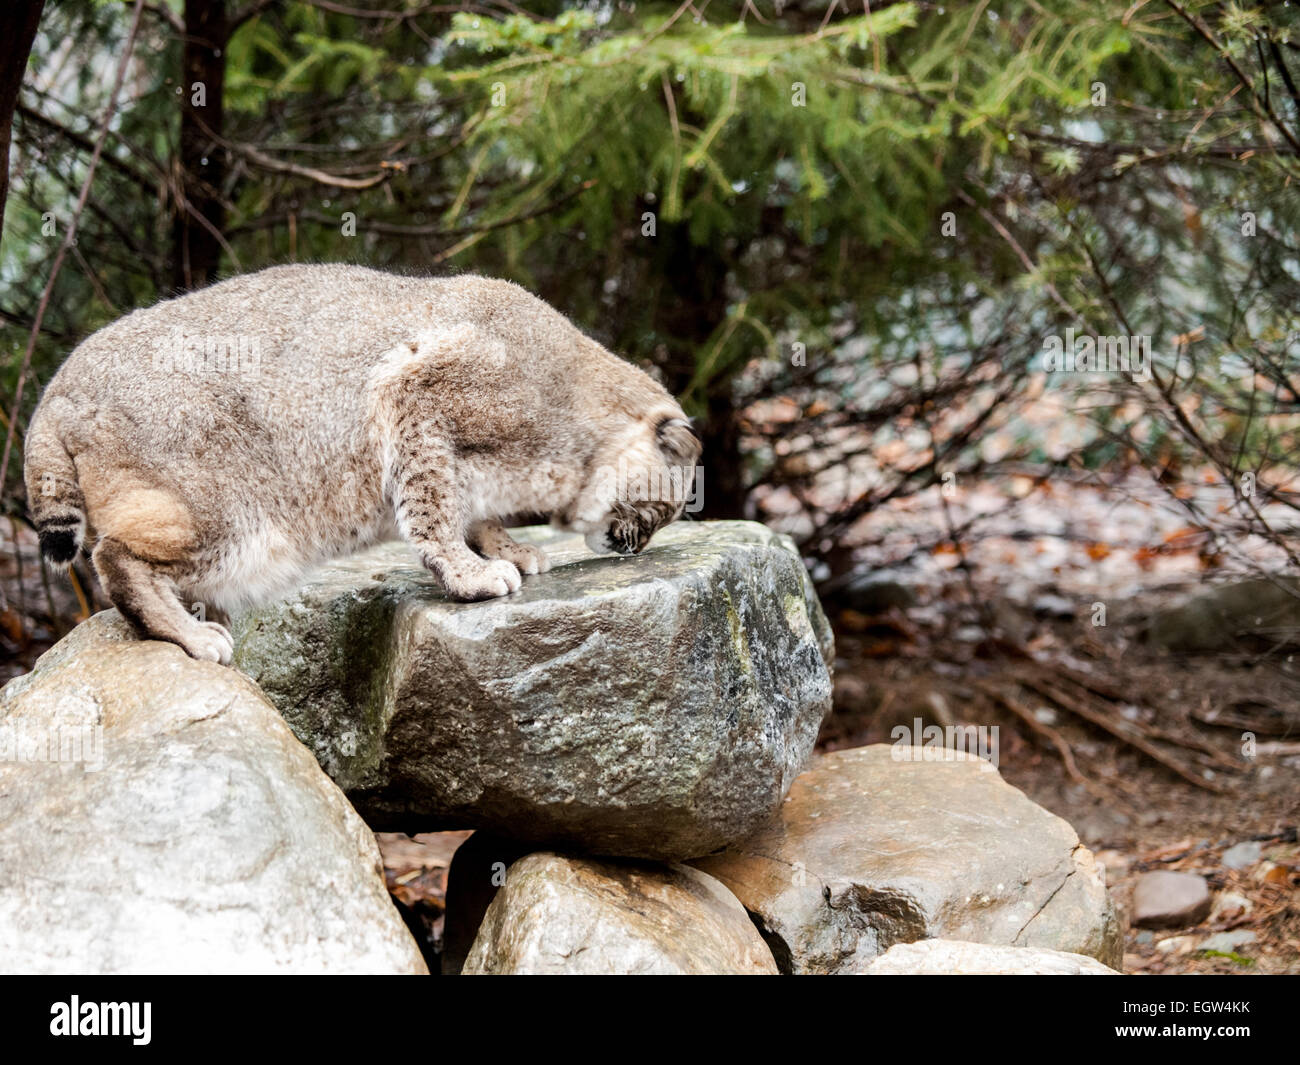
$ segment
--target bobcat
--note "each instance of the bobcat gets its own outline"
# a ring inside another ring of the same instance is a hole
[[[191,614],[187,601],[223,616],[289,589],[311,566],[387,538],[405,537],[451,598],[469,601],[506,595],[549,565],[541,549],[512,540],[505,519],[541,514],[561,528],[582,532],[593,551],[634,553],[684,509],[684,492],[628,492],[628,484],[689,484],[701,447],[679,405],[651,377],[605,350],[548,305],[512,283],[473,276],[421,280],[344,264],[275,267],[133,312],[80,343],[45,389],[25,437],[25,481],[42,552],[52,564],[68,564],[85,543],[107,595],[143,637],[174,642],[195,658],[229,663],[234,645],[226,626]]]

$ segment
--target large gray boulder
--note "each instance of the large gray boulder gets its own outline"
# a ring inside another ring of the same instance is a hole
[[[86,621],[40,659],[34,671],[0,690],[0,798],[0,970],[11,973],[423,973],[427,968],[385,889],[375,837],[253,684],[232,669],[190,659],[174,644],[137,641],[115,611]]]
[[[738,901],[712,878],[688,866],[625,861],[598,861],[542,852],[528,855],[509,866],[503,885],[488,908],[463,970],[464,974],[683,975],[777,975],[774,959]]]
[[[374,829],[416,832],[445,828],[486,828],[529,843],[591,853],[672,860],[704,854],[748,834],[777,808],[811,751],[831,698],[831,634],[798,554],[789,540],[754,522],[682,523],[660,531],[644,554],[628,558],[592,555],[579,538],[532,528],[516,535],[545,547],[553,562],[549,573],[526,578],[520,591],[506,598],[471,604],[449,602],[404,544],[389,544],[324,567],[293,595],[238,620],[235,665],[256,681]]]
[[[1089,955],[1116,967],[1122,960],[1122,932],[1096,864],[1071,827],[1004,782],[989,763],[973,757],[927,762],[925,750],[878,745],[826,754],[798,779],[777,818],[749,838],[692,864],[718,878],[750,910],[784,972],[852,974],[897,943],[936,938],[1049,949]]]

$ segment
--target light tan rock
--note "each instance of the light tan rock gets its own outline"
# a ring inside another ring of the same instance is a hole
[[[895,944],[929,938],[957,939],[990,944],[1040,947],[1089,955],[1116,966],[1122,959],[1121,931],[1099,870],[1071,827],[1004,782],[991,765],[977,758],[926,762],[922,750],[879,745],[833,753],[819,759],[796,780],[778,818],[743,842],[691,863],[721,880],[753,914],[783,971],[797,973],[852,973]]]
[[[463,969],[464,974],[684,974],[775,975],[778,968],[742,906],[715,879],[687,866],[571,858],[540,851],[515,861],[486,913]]]
[[[931,939],[912,943],[896,944],[861,970],[864,975],[1119,975],[1116,971],[1093,958],[1078,954],[1037,948],[1000,946],[952,940]]]
[[[229,668],[191,659],[174,644],[137,641],[115,611],[93,616],[43,656],[32,673],[12,681],[0,692],[0,746],[9,745],[0,764],[0,960],[10,973],[423,973],[427,968],[385,889],[374,836],[251,681]],[[61,760],[28,760],[32,755],[49,754],[51,739]]]

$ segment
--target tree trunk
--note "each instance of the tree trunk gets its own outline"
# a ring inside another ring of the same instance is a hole
[[[745,481],[739,435],[739,418],[732,402],[728,381],[726,393],[709,397],[707,416],[700,430],[704,459],[703,506],[696,516],[702,519],[730,519],[743,518],[748,491]]]
[[[173,229],[173,283],[179,291],[205,286],[216,278],[222,249],[219,237],[225,223],[221,194],[225,171],[225,149],[217,143],[224,133],[224,84],[229,34],[226,0],[185,0],[179,145],[179,186]]]
[[[2,228],[9,183],[9,153],[12,134],[12,120],[31,49],[43,10],[44,0],[8,0],[4,13],[2,32],[0,36],[0,228]]]
[[[659,295],[655,317],[656,331],[669,346],[669,359],[665,369],[669,389],[679,396],[689,384],[708,341],[725,317],[727,304],[725,287],[728,268],[725,259],[716,249],[692,243],[687,223],[661,223],[653,246],[657,253],[656,275],[665,279],[668,289]],[[726,376],[707,386],[706,415],[696,426],[703,445],[703,481],[701,519],[742,518],[747,494],[740,453],[738,416],[733,404],[730,377]]]

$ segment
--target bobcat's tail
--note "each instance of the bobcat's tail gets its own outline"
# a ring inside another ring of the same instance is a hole
[[[62,568],[72,562],[85,539],[86,531],[85,504],[72,460],[50,419],[42,417],[43,411],[38,408],[29,427],[24,444],[24,473],[29,507],[38,536],[41,553],[50,564]]]

